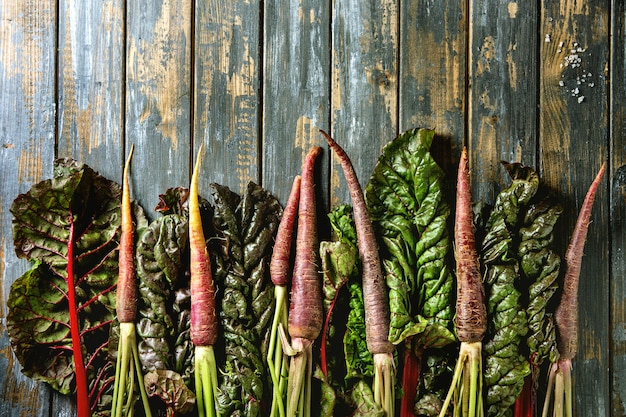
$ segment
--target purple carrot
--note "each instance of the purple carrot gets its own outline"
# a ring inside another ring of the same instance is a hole
[[[331,148],[339,158],[350,193],[353,206],[354,221],[357,234],[357,244],[362,265],[362,285],[365,315],[366,339],[368,350],[374,357],[375,370],[374,389],[375,400],[381,405],[389,417],[394,415],[394,375],[393,352],[396,348],[389,340],[390,312],[386,284],[383,276],[377,243],[362,190],[352,164],[347,154],[327,133],[322,131],[323,135]]]

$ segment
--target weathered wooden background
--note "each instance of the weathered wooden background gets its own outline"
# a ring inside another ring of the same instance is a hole
[[[203,166],[203,183],[220,182],[240,192],[249,179],[261,183],[284,202],[293,176],[300,171],[303,154],[314,144],[324,144],[318,129],[330,130],[352,158],[362,182],[367,180],[382,146],[404,129],[432,126],[455,162],[464,143],[470,148],[475,198],[490,202],[506,181],[500,160],[521,161],[538,169],[544,181],[561,193],[566,212],[559,225],[564,246],[587,187],[603,161],[608,161],[608,174],[596,200],[580,290],[580,350],[575,362],[576,406],[578,416],[621,416],[626,414],[626,290],[625,272],[626,222],[626,7],[622,0],[470,0],[452,1],[430,0],[282,0],[195,0],[6,0],[0,1],[0,217],[0,416],[72,416],[68,400],[23,376],[11,350],[5,326],[6,300],[11,284],[29,265],[14,256],[9,208],[14,198],[36,182],[51,177],[54,158],[70,156],[88,164],[109,178],[120,181],[123,156],[131,143],[136,144],[132,181],[133,194],[151,214],[159,193],[172,186],[187,185],[193,153],[203,141],[211,154]],[[349,201],[342,176],[327,151],[322,164],[323,191],[326,205]]]

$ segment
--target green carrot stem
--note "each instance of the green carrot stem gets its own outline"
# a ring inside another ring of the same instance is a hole
[[[195,346],[194,371],[194,377],[196,393],[198,412],[198,416],[214,417],[217,415],[215,404],[218,393],[218,385],[216,361],[213,346]]]
[[[137,344],[135,323],[120,323],[120,330],[118,356],[116,366],[116,372],[111,417],[129,416],[133,413],[135,398],[135,382],[139,391],[146,417],[151,417],[151,413],[147,393],[144,386],[141,365],[139,358]]]
[[[312,353],[313,341],[303,338],[292,338],[292,346],[296,353],[291,359],[287,391],[287,415],[291,417],[299,416],[304,417],[308,417],[311,415],[310,411],[311,397],[312,365],[313,357]]]
[[[378,353],[373,355],[374,367],[374,376],[373,387],[374,399],[377,404],[380,404],[386,416],[391,417],[395,415],[395,366],[392,353]]]
[[[444,417],[451,402],[454,396],[455,401],[454,406],[454,416],[460,415],[470,417],[484,417],[484,412],[482,394],[482,342],[462,342],[460,346],[459,357],[455,369],[451,385],[440,412],[439,417]]]
[[[273,417],[277,412],[280,417],[285,417],[285,409],[283,400],[285,384],[284,372],[286,365],[283,354],[282,345],[278,339],[278,328],[281,323],[285,328],[287,325],[287,287],[282,285],[277,285],[275,288],[275,311],[270,334],[270,339],[267,358],[268,366],[273,386],[273,396],[270,416]]]

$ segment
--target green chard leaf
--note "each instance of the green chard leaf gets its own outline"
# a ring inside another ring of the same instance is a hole
[[[531,364],[538,367],[547,359],[556,360],[556,331],[552,315],[548,310],[548,306],[557,289],[561,258],[552,248],[554,227],[562,211],[562,207],[545,196],[533,202],[527,207],[522,226],[519,233],[520,239],[518,254],[524,276],[524,280],[528,286],[528,304],[526,309],[529,332],[527,339]]]
[[[244,195],[240,197],[224,186],[212,184],[215,203],[214,226],[217,235],[210,244],[210,249],[215,259],[215,280],[220,292],[218,303],[220,307],[220,330],[222,334],[224,358],[220,365],[223,374],[218,397],[218,409],[221,415],[260,416],[262,404],[269,404],[270,384],[266,361],[273,308],[274,289],[269,276],[268,265],[274,238],[282,213],[282,208],[278,200],[263,188],[250,182]]]
[[[81,349],[86,370],[91,404],[97,409],[104,409],[108,405],[102,405],[110,396],[109,390],[114,368],[108,354],[109,333],[115,316],[115,287],[118,272],[117,253],[120,229],[121,186],[106,179],[87,166],[68,159],[56,160],[53,178],[35,184],[28,192],[17,197],[12,206],[14,243],[17,256],[34,262],[32,269],[16,280],[12,286],[8,301],[7,327],[13,349],[27,376],[46,382],[63,394],[73,393],[76,387],[74,349]],[[73,344],[70,332],[70,312],[77,314],[80,337],[80,347]],[[133,205],[137,231],[146,228],[147,221],[140,207]]]
[[[326,319],[323,331],[323,344],[321,348],[322,369],[327,375],[328,380],[344,388],[341,379],[347,380],[373,375],[373,358],[367,349],[365,335],[364,305],[359,275],[359,257],[356,242],[356,231],[352,215],[352,208],[348,205],[341,205],[334,208],[328,215],[334,234],[334,241],[320,241],[320,256],[323,273],[324,306]],[[343,345],[343,350],[336,348]]]
[[[485,357],[484,381],[487,394],[487,416],[507,416],[512,415],[511,407],[520,395],[524,384],[524,378],[530,374],[530,367],[527,359],[520,349],[522,339],[528,332],[527,314],[522,305],[522,296],[520,290],[520,269],[516,250],[517,234],[525,208],[539,188],[539,177],[532,169],[518,164],[505,164],[504,164],[512,180],[511,185],[499,193],[486,225],[486,231],[481,250],[482,263],[485,268],[485,287],[489,325],[483,342]]]
[[[422,350],[434,344],[440,346],[453,342],[455,338],[451,330],[454,311],[454,281],[449,265],[451,247],[447,224],[450,213],[450,208],[444,198],[443,172],[429,153],[434,136],[434,130],[416,129],[403,133],[384,148],[365,190],[365,195],[371,218],[380,240],[381,258],[389,292],[391,316],[391,322],[389,339],[396,345],[411,336],[420,336],[414,341]]]

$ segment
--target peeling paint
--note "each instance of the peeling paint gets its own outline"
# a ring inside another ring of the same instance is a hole
[[[512,90],[515,91],[517,90],[518,79],[517,72],[517,64],[513,56],[513,55],[517,48],[517,43],[512,43],[514,44],[510,44],[507,50],[506,60],[508,72],[509,80],[509,85]]]
[[[515,2],[509,2],[507,6],[508,14],[509,12],[509,17],[512,19],[516,18],[518,10],[518,4]]]
[[[496,53],[495,39],[491,36],[486,36],[483,41],[483,43],[479,51],[477,62],[476,75],[480,76],[482,74],[486,72],[490,72],[491,68],[491,62],[495,59]]]
[[[170,140],[174,151],[178,148],[179,120],[187,114],[188,109],[183,104],[190,99],[188,88],[191,61],[189,57],[191,52],[191,25],[187,14],[188,7],[164,1],[158,17],[149,36],[130,36],[128,55],[128,61],[133,63],[129,67],[129,78],[138,84],[138,88],[146,101],[148,114],[142,113],[141,120],[146,120],[146,116],[152,118],[152,112],[156,113],[156,123],[155,128],[166,138]]]
[[[35,183],[41,180],[43,176],[43,163],[40,150],[37,147],[32,152],[22,149],[18,158],[18,171],[17,180],[19,183],[30,184]]]
[[[294,146],[302,150],[302,163],[304,161],[306,154],[311,147],[315,146],[318,142],[319,128],[315,123],[314,120],[302,114],[297,120],[296,125],[296,130],[294,133]]]

